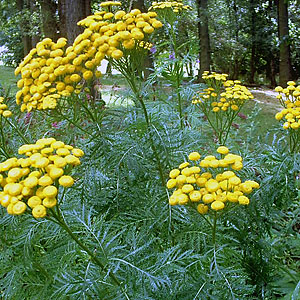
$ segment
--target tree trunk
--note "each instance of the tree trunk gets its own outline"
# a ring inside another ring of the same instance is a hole
[[[43,36],[50,38],[54,41],[56,41],[58,37],[58,26],[56,18],[57,4],[52,0],[40,0],[41,13],[42,19],[42,26],[41,24]]]
[[[199,18],[198,25],[198,33],[200,50],[199,57],[200,63],[200,67],[198,71],[198,80],[201,81],[202,79],[202,75],[204,71],[210,71],[211,60],[210,51],[209,29],[208,28],[208,15],[207,8],[208,0],[197,0],[198,20]]]
[[[254,4],[254,0],[250,0],[250,5],[251,23],[251,50],[250,69],[250,75],[249,82],[250,84],[254,84],[254,79],[256,70],[255,66],[256,60],[256,37],[255,22],[256,14]]]
[[[59,26],[60,36],[66,37],[68,40],[68,44],[72,44],[74,40],[83,30],[83,28],[77,25],[77,22],[83,19],[87,16],[91,14],[91,0],[58,0],[59,22]]]
[[[238,9],[237,5],[236,0],[233,1],[234,19],[234,24],[235,22],[234,30],[235,40],[238,44],[239,42],[239,36],[240,26],[238,18]],[[240,60],[241,62],[240,54],[235,51],[234,52],[234,62],[233,66],[234,66],[232,73],[232,78],[236,79],[239,77],[240,69]]]
[[[144,0],[134,0],[132,3],[132,9],[135,8],[141,10],[141,12],[145,12],[146,10],[144,2]]]
[[[292,77],[291,66],[290,48],[289,43],[289,37],[288,14],[288,3],[284,0],[278,0],[277,4],[278,10],[278,30],[280,47],[280,51],[279,74],[279,84],[282,86],[286,86],[287,81],[291,80]]]
[[[24,19],[21,19],[20,24],[20,26],[22,34],[23,49],[24,57],[27,55],[32,48],[32,42],[31,38],[28,33],[29,33],[30,29],[28,20]],[[22,11],[30,8],[30,2],[27,0],[17,0],[17,7],[18,11],[22,14]]]

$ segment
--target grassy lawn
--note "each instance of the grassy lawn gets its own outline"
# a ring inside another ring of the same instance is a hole
[[[17,82],[18,79],[19,78],[14,75],[14,68],[10,67],[2,66],[0,66],[0,85],[6,90],[11,89],[11,93],[16,92],[17,90],[16,82]]]
[[[242,113],[246,116],[250,116],[253,112],[258,111],[254,118],[256,125],[257,135],[265,135],[266,132],[275,125],[278,125],[278,123],[273,116],[278,112],[279,106],[276,100],[268,95],[266,95],[261,92],[256,93],[254,92],[255,101],[249,101],[242,110]],[[122,76],[123,75],[104,75],[100,80],[100,88],[103,89],[102,95],[105,102],[109,105],[128,105],[128,99],[124,101],[121,100],[124,92],[123,89],[125,85],[126,87],[126,82]],[[12,96],[16,93],[17,89],[16,83],[18,79],[14,74],[14,68],[4,66],[0,66],[0,83],[7,91],[10,87],[10,95]],[[239,121],[243,123],[243,119]],[[117,99],[120,97],[120,100]],[[113,89],[118,88],[115,90]]]

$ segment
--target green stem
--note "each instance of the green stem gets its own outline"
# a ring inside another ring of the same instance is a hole
[[[9,158],[10,156],[8,152],[6,147],[5,138],[3,130],[2,121],[2,114],[0,117],[0,128],[1,140],[2,148],[1,146],[1,151],[6,158]]]
[[[180,93],[180,67],[178,64],[179,60],[178,53],[176,38],[176,37],[173,24],[170,24],[170,32],[169,30],[170,36],[170,42],[172,47],[174,51],[175,57],[174,71],[176,72],[176,90],[178,101],[178,109],[180,120],[180,126],[182,130],[184,128],[184,124],[182,110],[182,101]]]
[[[214,247],[216,243],[216,235],[217,219],[217,213],[215,210],[214,215],[212,230],[212,240]]]
[[[153,131],[152,133],[151,123],[147,110],[145,103],[141,94],[140,93],[136,83],[134,71],[130,72],[129,65],[129,63],[125,64],[125,66],[128,65],[124,69],[124,65],[120,65],[112,61],[112,64],[123,74],[129,85],[136,99],[142,108],[144,116],[147,126],[147,130],[149,135],[150,145],[157,163],[158,170],[159,172],[162,185],[165,186],[165,179],[162,165],[160,160],[159,155],[154,142]]]
[[[71,119],[69,118],[60,111],[57,109],[56,108],[56,112],[62,116],[62,118],[66,120],[77,128],[81,130],[83,132],[89,135],[90,137],[92,134],[90,132],[84,129],[78,124]]]
[[[182,110],[182,101],[180,91],[180,83],[179,72],[175,72],[177,73],[176,76],[176,87],[178,102],[178,108],[180,120],[180,126],[182,130],[184,127],[183,117]]]

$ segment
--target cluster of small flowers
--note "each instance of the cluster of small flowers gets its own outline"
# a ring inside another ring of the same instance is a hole
[[[296,83],[293,81],[288,81],[286,89],[280,86],[276,87],[275,91],[279,93],[277,97],[281,103],[284,108],[274,116],[279,121],[283,119],[287,120],[283,124],[283,129],[288,129],[290,128],[295,130],[300,127],[300,85],[296,86]]]
[[[67,42],[65,38],[59,38],[55,44],[50,38],[46,38],[39,42],[29,53],[15,70],[15,75],[21,74],[21,78],[18,82],[17,85],[20,90],[16,93],[16,101],[19,106],[21,103],[21,112],[26,110],[29,112],[33,109],[43,109],[54,108],[57,103],[57,99],[62,96],[69,96],[74,90],[77,81],[72,74],[76,71],[79,71],[73,63],[71,58],[66,55],[65,47]]]
[[[2,206],[6,208],[8,213],[14,215],[20,215],[27,211],[31,211],[32,215],[36,218],[44,218],[47,214],[47,208],[51,208],[57,205],[58,186],[69,187],[73,185],[74,180],[71,176],[63,174],[69,173],[73,166],[80,165],[80,158],[85,153],[80,149],[67,145],[60,141],[57,141],[53,138],[44,138],[39,140],[34,144],[25,144],[18,149],[18,154],[28,156],[25,158],[10,158],[0,164],[0,183],[3,189],[0,193],[0,202]]]
[[[5,97],[0,97],[0,115],[1,115],[6,118],[11,116],[12,114],[12,113],[9,109],[8,111],[8,107],[7,104],[3,103],[5,99],[3,98]]]
[[[153,47],[153,44],[149,42],[142,41],[137,45],[140,47],[144,49],[149,50]]]
[[[210,84],[215,86],[197,92],[197,95],[194,96],[192,102],[194,104],[206,105],[208,104],[212,107],[212,111],[216,113],[222,111],[227,111],[229,108],[234,111],[238,111],[244,104],[246,100],[254,98],[250,91],[237,80],[234,81],[230,80],[226,80],[227,74],[221,74],[213,73],[211,74],[205,73],[208,74],[202,77],[210,81],[212,80],[218,81],[218,83],[212,82]],[[220,93],[220,90],[224,90],[225,91]]]
[[[198,152],[191,152],[187,158],[194,163],[186,162],[182,163],[178,168],[170,171],[169,176],[170,178],[167,183],[167,189],[175,189],[169,200],[169,205],[183,205],[197,203],[197,209],[200,214],[206,214],[209,210],[209,205],[212,210],[216,211],[224,209],[228,202],[237,203],[244,205],[248,205],[250,201],[246,194],[250,194],[254,188],[260,188],[257,182],[250,180],[243,182],[241,180],[234,171],[241,170],[243,166],[242,159],[239,155],[232,154],[227,147],[221,146],[216,151],[223,157],[219,159],[211,155],[206,157],[198,163],[201,157]]]
[[[122,5],[121,2],[113,1],[105,1],[107,2],[103,2],[99,5],[102,7],[109,7],[116,6],[120,6]]]
[[[95,49],[97,53],[96,58],[102,59],[106,56],[117,60],[122,58],[124,56],[124,52],[134,49],[140,49],[139,44],[140,42],[145,40],[149,34],[153,33],[155,29],[162,27],[164,25],[154,17],[158,15],[154,12],[143,13],[138,9],[134,9],[128,13],[122,10],[116,12],[116,13],[101,11],[78,22],[78,25],[88,27],[84,31],[90,33],[89,39],[90,43]],[[75,43],[79,45],[83,42],[86,43],[87,36],[83,40],[79,36]]]
[[[105,57],[110,57],[114,59],[119,59],[123,57],[125,51],[133,49],[143,49],[138,47],[138,43],[146,38],[145,35],[150,34],[156,29],[163,26],[161,22],[157,20],[155,12],[142,13],[137,8],[128,13],[121,10],[115,13],[103,11],[98,12],[78,22],[78,25],[87,27],[82,34],[78,35],[74,41],[73,45],[66,48],[67,42],[65,38],[60,38],[55,44],[51,39],[47,38],[38,43],[29,53],[15,70],[17,76],[20,72],[22,77],[17,83],[19,90],[16,95],[17,104],[21,105],[21,111],[36,109],[52,109],[56,107],[58,99],[62,96],[69,96],[73,92],[80,93],[80,86],[78,85],[82,79],[89,81],[101,75],[97,68]]]
[[[183,5],[182,0],[180,1],[166,1],[152,2],[152,6],[148,9],[150,10],[163,9],[170,9],[175,13],[177,13],[183,10],[193,9],[188,5]]]
[[[202,79],[207,80],[213,79],[217,81],[226,81],[228,76],[228,74],[222,73],[224,74],[220,74],[215,72],[204,71],[202,75]]]

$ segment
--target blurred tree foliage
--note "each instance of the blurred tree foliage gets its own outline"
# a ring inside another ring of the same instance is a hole
[[[199,64],[203,68],[229,73],[232,78],[241,78],[252,84],[267,84],[274,86],[279,82],[280,62],[282,62],[281,75],[296,80],[300,75],[300,46],[299,38],[300,18],[298,13],[300,6],[300,0],[207,0],[207,12],[203,15],[208,16],[208,31],[201,34],[200,15],[196,10],[204,3],[194,0],[190,0],[185,2],[193,7],[193,11],[181,18],[177,38],[181,45],[182,56],[188,56],[186,66],[187,74],[191,77],[195,76],[192,66],[196,64],[202,56],[204,61]],[[41,37],[48,36],[55,39],[59,36],[66,36],[71,43],[74,35],[77,21],[97,9],[102,1],[97,0],[73,1],[71,6],[68,0],[19,0],[15,1],[3,0],[0,5],[0,44],[5,45],[9,51],[1,57],[7,65],[15,65],[21,60],[23,55],[29,51]],[[145,0],[131,0],[123,3],[123,9],[127,10],[133,7],[146,8],[151,6],[151,1]],[[170,51],[164,42],[167,38],[163,30],[153,42],[158,49],[157,54]],[[288,14],[282,15],[282,7],[287,9]],[[206,57],[211,57],[211,61],[207,60]],[[285,70],[282,65],[288,65]],[[151,68],[152,63],[148,62]],[[188,44],[183,42],[188,40]]]

